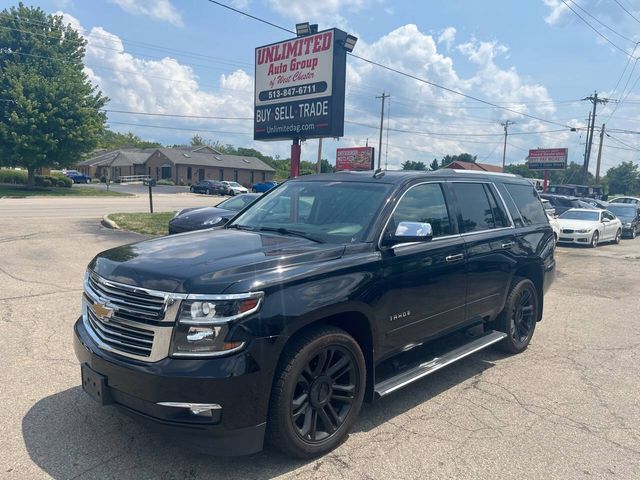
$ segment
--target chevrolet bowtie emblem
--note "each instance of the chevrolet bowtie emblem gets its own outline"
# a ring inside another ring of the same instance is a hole
[[[114,313],[114,309],[110,308],[103,304],[97,303],[89,305],[89,307],[96,316],[102,321],[107,322],[111,319]]]

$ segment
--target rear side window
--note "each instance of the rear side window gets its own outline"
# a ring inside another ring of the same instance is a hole
[[[505,187],[511,196],[519,211],[525,225],[543,224],[549,222],[541,202],[538,196],[532,187],[520,184],[505,184]]]
[[[508,226],[508,222],[505,213],[498,205],[495,195],[489,184],[475,183],[456,183],[452,184],[455,194],[457,198],[461,216],[460,221],[461,230],[465,232],[469,232],[486,230]]]
[[[388,229],[394,232],[400,222],[406,221],[415,222],[423,222],[431,224],[434,238],[453,234],[446,204],[441,185],[436,183],[428,183],[414,186],[408,190],[399,203],[391,219]]]

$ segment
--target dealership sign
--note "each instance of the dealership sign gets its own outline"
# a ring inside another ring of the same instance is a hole
[[[254,136],[254,140],[276,140],[300,138],[339,137],[344,134],[344,110],[346,63],[346,50],[342,45],[347,37],[346,33],[337,29],[330,29],[313,34],[269,45],[256,48],[255,57]]]
[[[348,170],[353,171],[373,170],[374,166],[374,147],[353,147],[351,148],[339,148],[336,152],[336,171]]]
[[[529,150],[528,162],[527,162],[529,170],[561,170],[566,169],[567,165],[568,148],[556,148],[554,149],[535,149]]]

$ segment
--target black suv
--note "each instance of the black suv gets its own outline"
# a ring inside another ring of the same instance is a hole
[[[492,344],[511,354],[525,350],[543,311],[543,295],[555,275],[554,235],[533,185],[519,176],[445,170],[431,172],[349,172],[296,178],[277,187],[240,212],[222,228],[160,238],[108,250],[92,259],[85,276],[82,317],[75,324],[75,352],[81,364],[83,389],[101,404],[112,404],[178,434],[216,455],[245,454],[261,450],[265,436],[274,446],[291,455],[306,459],[327,452],[346,437],[363,403],[384,396],[449,364]]]
[[[203,193],[208,195],[221,194],[225,194],[227,190],[227,187],[219,181],[207,180],[202,180],[190,186],[190,192],[195,193]]]

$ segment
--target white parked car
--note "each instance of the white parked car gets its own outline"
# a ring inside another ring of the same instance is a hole
[[[558,242],[560,235],[561,230],[559,221],[558,220],[555,216],[548,214],[547,214],[550,226],[552,227],[554,234],[554,238],[556,243]]]
[[[619,244],[622,234],[622,223],[617,217],[607,210],[589,209],[577,209],[571,208],[558,217],[561,231],[559,239],[559,243],[570,243],[586,245],[594,248],[601,242],[612,241]]]
[[[243,194],[248,192],[247,188],[244,187],[238,183],[234,181],[223,181],[221,182],[225,187],[226,185],[226,191],[229,195],[234,196],[238,194]]]

